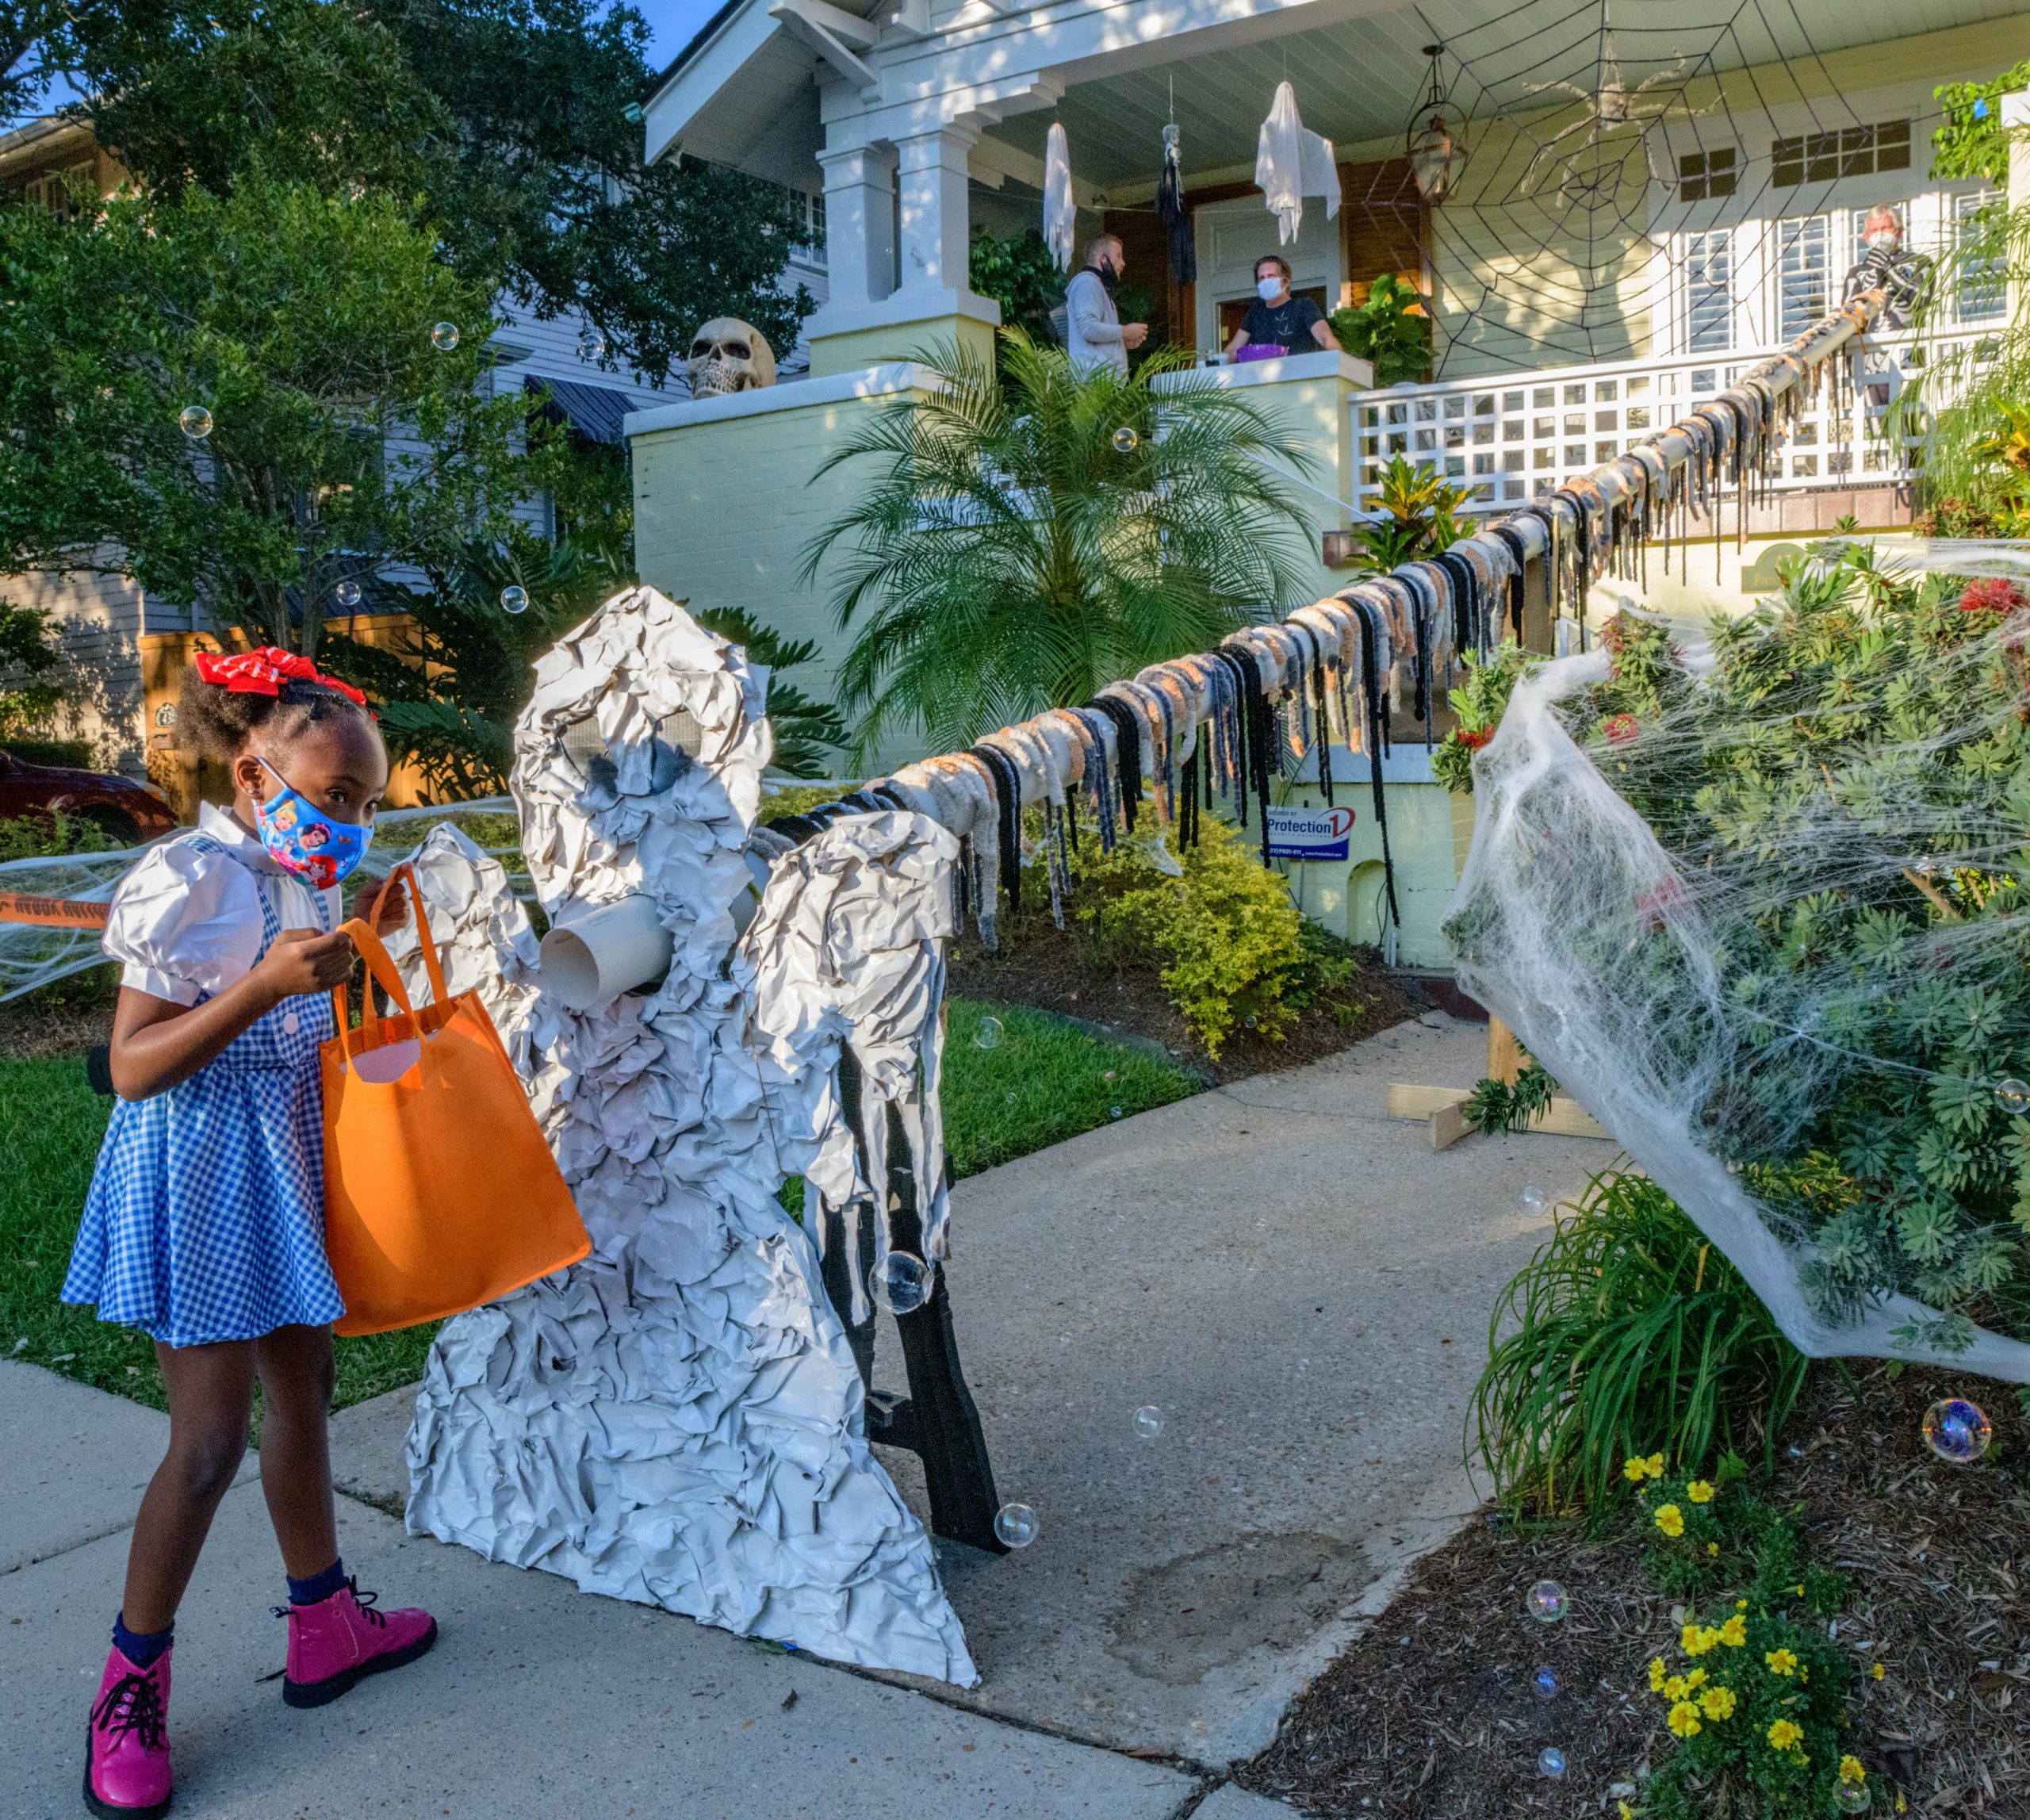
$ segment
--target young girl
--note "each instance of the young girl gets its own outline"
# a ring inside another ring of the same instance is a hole
[[[376,1611],[339,1561],[325,1426],[334,1378],[331,1324],[343,1308],[324,1248],[320,1042],[335,1033],[330,992],[352,967],[336,887],[362,856],[389,772],[385,752],[360,693],[285,651],[198,657],[182,687],[178,731],[229,766],[235,795],[230,814],[206,805],[196,830],[152,849],[124,881],[113,902],[104,948],[124,966],[110,1051],[117,1102],[94,1174],[63,1296],[153,1337],[172,1418],[169,1447],[140,1504],[109,1657],[90,1716],[84,1799],[98,1815],[159,1815],[170,1806],[172,1765],[166,1728],[174,1619],[216,1510],[244,1454],[255,1376],[263,1391],[261,1482],[289,1582],[285,1701],[301,1707],[335,1699],[364,1675],[412,1661],[435,1642],[435,1622],[423,1610]],[[390,929],[404,910],[389,892],[378,920]]]

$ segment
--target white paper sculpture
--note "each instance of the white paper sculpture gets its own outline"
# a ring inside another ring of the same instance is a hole
[[[1326,201],[1328,218],[1336,217],[1342,198],[1333,143],[1302,125],[1292,83],[1285,80],[1277,86],[1271,110],[1259,128],[1255,183],[1264,193],[1268,209],[1278,217],[1280,243],[1286,244],[1299,237],[1304,196],[1322,197]]]
[[[925,1532],[871,1454],[863,1429],[864,1389],[810,1240],[774,1199],[786,1170],[803,1167],[826,1130],[829,1082],[794,1036],[771,1037],[745,984],[727,974],[737,902],[753,887],[746,855],[769,744],[760,673],[653,589],[619,594],[538,664],[536,693],[518,725],[513,784],[530,874],[554,926],[639,892],[653,899],[672,940],[665,979],[576,1013],[542,991],[534,939],[499,866],[447,826],[419,849],[418,879],[453,986],[481,990],[575,1194],[595,1247],[587,1262],[446,1324],[432,1351],[409,1440],[409,1527],[499,1559],[565,1574],[583,1589],[645,1602],[832,1658],[973,1684],[977,1678]],[[898,876],[897,892],[913,900],[922,881]]]

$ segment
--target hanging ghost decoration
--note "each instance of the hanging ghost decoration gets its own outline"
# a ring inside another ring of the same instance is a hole
[[[1328,218],[1336,218],[1342,198],[1332,142],[1302,126],[1292,84],[1286,80],[1277,86],[1271,110],[1259,129],[1255,182],[1264,193],[1268,209],[1278,217],[1280,243],[1286,244],[1298,238],[1306,196],[1324,197]]]
[[[1044,198],[1043,237],[1059,270],[1070,270],[1074,262],[1076,232],[1076,212],[1068,155],[1068,142],[1063,125],[1053,122],[1048,134]]]
[[[527,866],[553,929],[586,930],[615,905],[650,906],[666,937],[667,972],[580,1011],[545,989],[534,938],[499,865],[449,826],[435,829],[416,855],[416,876],[452,980],[481,992],[595,1243],[586,1262],[446,1324],[432,1349],[408,1442],[410,1529],[570,1578],[582,1589],[644,1602],[834,1659],[971,1684],[977,1679],[925,1533],[868,1448],[863,1385],[810,1240],[775,1199],[784,1176],[810,1167],[836,1117],[819,1051],[833,1025],[806,1003],[762,1004],[751,966],[730,967],[737,920],[755,885],[753,820],[770,747],[760,672],[652,588],[617,594],[538,663],[535,695],[518,723],[512,780]],[[952,843],[927,828],[889,830],[855,884],[867,905],[887,902],[875,872],[890,852],[909,860],[889,890],[901,910],[869,921],[883,977],[914,979],[920,1013],[942,963],[891,952],[937,923],[911,907]],[[827,947],[808,952],[815,998],[854,967]],[[906,1050],[920,1035],[905,1005],[889,1040]]]
[[[1185,205],[1181,174],[1180,132],[1173,122],[1162,128],[1163,164],[1155,198],[1155,211],[1166,231],[1172,278],[1178,283],[1193,283],[1197,277],[1193,225]]]

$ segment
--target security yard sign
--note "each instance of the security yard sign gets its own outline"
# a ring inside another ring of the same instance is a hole
[[[1351,807],[1270,807],[1268,810],[1269,856],[1273,859],[1316,860],[1346,860],[1349,856],[1350,835],[1356,817]]]

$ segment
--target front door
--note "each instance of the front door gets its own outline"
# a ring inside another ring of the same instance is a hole
[[[1327,216],[1323,198],[1306,198],[1299,237],[1289,245],[1278,245],[1278,221],[1258,192],[1244,197],[1205,205],[1195,211],[1198,274],[1196,289],[1197,344],[1203,351],[1224,347],[1254,295],[1254,262],[1264,255],[1280,252],[1293,267],[1293,292],[1308,296],[1327,312],[1336,305],[1342,278],[1339,223]]]

